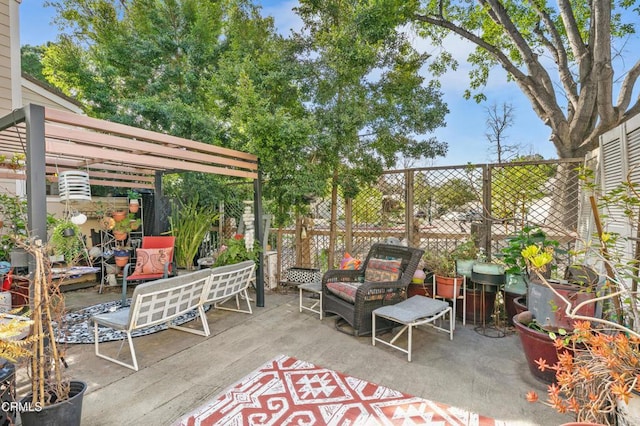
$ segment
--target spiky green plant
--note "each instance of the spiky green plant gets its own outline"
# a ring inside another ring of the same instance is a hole
[[[198,199],[197,197],[186,203],[180,201],[178,205],[174,205],[172,209],[172,213],[169,218],[171,230],[171,234],[175,237],[175,251],[174,256],[178,267],[183,267],[187,269],[193,269],[193,260],[206,234],[210,229],[214,221],[218,218],[218,214],[211,208],[198,206]]]

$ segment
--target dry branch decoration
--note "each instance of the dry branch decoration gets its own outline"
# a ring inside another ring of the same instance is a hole
[[[29,369],[33,397],[32,402],[41,406],[45,406],[68,399],[70,388],[69,380],[63,373],[63,353],[55,338],[54,324],[59,324],[64,312],[64,300],[61,294],[58,282],[52,280],[51,269],[49,261],[47,248],[38,240],[30,239],[21,244],[26,251],[34,258],[35,268],[31,281],[31,298],[30,302],[32,307],[31,317],[33,322],[33,339]]]

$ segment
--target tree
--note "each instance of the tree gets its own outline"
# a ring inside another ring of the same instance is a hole
[[[224,2],[191,0],[60,0],[53,3],[57,10],[57,24],[67,29],[57,42],[46,49],[43,61],[45,74],[49,82],[82,102],[89,115],[253,153],[258,155],[265,182],[264,195],[275,201],[271,205],[281,223],[292,206],[303,204],[304,195],[316,190],[319,181],[310,177],[308,135],[312,127],[298,92],[297,62],[291,44],[277,35],[271,18],[262,18],[257,6],[246,0]],[[193,188],[221,188],[220,177],[190,173],[169,181],[172,194],[193,194]],[[224,195],[224,191],[214,190],[200,197],[200,203],[213,204]]]
[[[345,197],[354,197],[357,193],[350,190],[374,182],[384,168],[394,167],[399,155],[409,158],[432,157],[445,154],[446,146],[433,138],[419,139],[417,135],[426,134],[443,125],[447,110],[441,99],[437,84],[433,82],[426,83],[418,73],[428,58],[414,50],[405,35],[388,25],[389,16],[382,4],[351,1],[324,1],[302,0],[297,10],[304,24],[304,29],[293,37],[301,48],[300,59],[305,69],[305,77],[301,84],[315,119],[315,159],[331,182],[332,206],[329,245],[329,266],[333,265],[333,250],[336,240],[337,202],[338,186],[342,187]]]
[[[518,149],[518,145],[506,145],[507,131],[513,124],[513,114],[514,108],[512,104],[507,103],[503,103],[501,109],[494,103],[485,109],[487,116],[486,123],[489,131],[484,135],[490,143],[495,145],[494,147],[497,157],[497,162],[501,163],[506,160],[505,156],[517,154]]]
[[[396,8],[400,22],[414,22],[421,33],[437,45],[444,46],[447,35],[457,36],[474,44],[476,48],[467,59],[475,67],[470,74],[470,87],[465,94],[479,101],[485,99],[480,89],[486,84],[491,68],[497,65],[501,66],[529,99],[536,114],[551,130],[551,138],[561,159],[582,157],[597,146],[599,136],[640,112],[640,98],[633,97],[640,74],[640,62],[637,51],[616,51],[615,47],[623,47],[627,37],[635,32],[638,20],[638,1],[577,1],[561,0],[555,5],[548,1],[480,0],[476,2],[462,1],[415,1],[399,7],[395,0],[387,0],[387,6]],[[432,68],[437,73],[457,65],[449,52],[444,51]],[[627,16],[623,12],[636,6]],[[616,62],[617,56],[625,58]]]

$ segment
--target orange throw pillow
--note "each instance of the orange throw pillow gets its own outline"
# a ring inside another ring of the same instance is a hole
[[[343,258],[340,263],[340,269],[345,270],[356,270],[360,268],[361,264],[361,260],[353,258],[349,253],[345,253],[345,254]]]
[[[162,274],[164,271],[164,264],[171,262],[173,253],[173,247],[169,247],[167,248],[145,249],[136,249],[136,265],[134,274],[146,275],[147,274]]]

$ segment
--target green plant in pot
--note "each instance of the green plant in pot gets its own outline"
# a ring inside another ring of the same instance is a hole
[[[470,238],[470,239],[456,246],[451,252],[450,256],[455,260],[457,273],[466,276],[467,278],[471,278],[472,266],[477,260],[480,254],[480,250],[477,246],[474,238]]]
[[[67,265],[72,265],[77,264],[80,259],[85,255],[85,247],[79,227],[68,219],[58,219],[52,230],[49,242],[53,255],[62,255]]]
[[[427,252],[423,255],[423,259],[426,269],[434,273],[435,293],[438,296],[450,299],[458,297],[462,289],[464,280],[462,276],[458,275],[456,269],[456,260],[452,257],[451,253],[441,253]]]
[[[128,234],[131,230],[131,226],[130,225],[129,220],[122,220],[114,223],[112,230],[113,235],[116,241],[126,241]]]
[[[80,425],[81,417],[82,399],[87,386],[84,382],[70,379],[67,375],[66,363],[63,358],[64,351],[58,340],[64,333],[62,319],[66,313],[63,296],[60,291],[59,282],[51,278],[48,252],[49,248],[32,239],[23,239],[18,243],[33,259],[34,271],[29,277],[31,291],[30,298],[31,310],[28,317],[32,320],[32,336],[26,363],[32,391],[21,400],[19,408],[22,425],[26,426],[37,425],[62,425],[67,426]]]
[[[129,212],[132,213],[137,213],[139,209],[141,194],[135,190],[131,189],[127,191],[127,195],[129,204]]]

